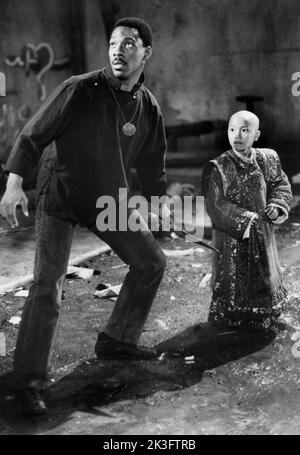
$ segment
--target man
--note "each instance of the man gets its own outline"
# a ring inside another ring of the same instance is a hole
[[[33,282],[23,312],[14,359],[14,372],[18,388],[17,396],[26,414],[41,414],[47,412],[41,393],[46,384],[52,346],[60,308],[63,282],[67,268],[74,226],[78,223],[87,227],[108,244],[130,268],[108,323],[103,332],[99,333],[95,351],[98,358],[152,359],[158,355],[154,349],[137,345],[144,325],[163,275],[166,263],[164,255],[145,223],[140,219],[143,229],[134,232],[130,230],[100,232],[96,225],[97,213],[96,202],[101,195],[110,195],[118,201],[119,188],[127,188],[127,174],[131,166],[135,165],[141,184],[142,194],[149,199],[151,195],[163,196],[167,190],[164,163],[166,144],[162,116],[156,100],[143,84],[144,80],[143,69],[152,52],[152,35],[150,27],[143,21],[133,17],[118,20],[113,28],[109,45],[109,67],[103,70],[72,77],[60,85],[49,97],[21,132],[17,139],[7,164],[9,175],[6,192],[1,203],[1,212],[12,227],[17,226],[16,205],[20,205],[27,215],[27,200],[22,188],[22,181],[41,158],[37,187],[38,201],[36,216],[36,253]],[[169,213],[166,206],[163,210],[167,217]],[[129,214],[139,217],[133,209]],[[50,145],[42,156],[43,150]]]

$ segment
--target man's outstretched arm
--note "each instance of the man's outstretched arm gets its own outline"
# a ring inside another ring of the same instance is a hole
[[[72,117],[72,108],[76,103],[75,91],[77,84],[73,83],[72,78],[59,85],[38,110],[31,119],[25,126],[18,136],[12,150],[5,167],[10,173],[8,179],[6,189],[0,204],[0,215],[5,218],[10,226],[15,227],[19,225],[16,216],[16,209],[17,205],[21,205],[24,214],[28,216],[27,203],[27,198],[22,188],[23,181],[38,164],[40,158],[45,147],[62,134]]]

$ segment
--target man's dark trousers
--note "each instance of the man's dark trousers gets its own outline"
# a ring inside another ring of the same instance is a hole
[[[71,222],[47,214],[44,210],[45,196],[40,197],[36,213],[36,252],[34,270],[34,281],[30,288],[28,297],[25,303],[14,356],[14,370],[17,380],[18,387],[32,387],[43,388],[47,382],[51,353],[61,306],[62,289],[67,269],[72,241],[74,226]],[[129,269],[109,321],[103,331],[113,338],[127,343],[136,344],[141,334],[166,266],[166,260],[163,252],[151,233],[144,223],[144,229],[134,232],[130,230],[114,232],[110,231],[100,232],[95,225],[89,229],[109,245],[112,249],[125,263],[129,265]]]

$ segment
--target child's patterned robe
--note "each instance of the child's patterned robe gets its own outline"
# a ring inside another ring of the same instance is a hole
[[[230,150],[224,153],[212,162],[213,166],[210,177],[207,199],[207,210],[213,223],[215,246],[221,251],[215,255],[213,266],[213,296],[208,319],[221,325],[226,325],[257,328],[268,328],[274,320],[280,315],[286,295],[286,291],[282,282],[274,230],[274,225],[283,222],[288,216],[290,203],[292,198],[291,188],[287,177],[281,168],[280,160],[276,152],[270,149],[253,149],[250,160]],[[264,210],[269,202],[280,208],[280,216],[274,223],[265,215]]]

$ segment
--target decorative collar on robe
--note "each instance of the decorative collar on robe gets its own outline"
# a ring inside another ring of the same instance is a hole
[[[255,159],[256,154],[254,149],[252,147],[250,151],[250,156],[248,157],[245,156],[239,152],[233,149],[231,149],[235,156],[246,164],[253,164]]]

